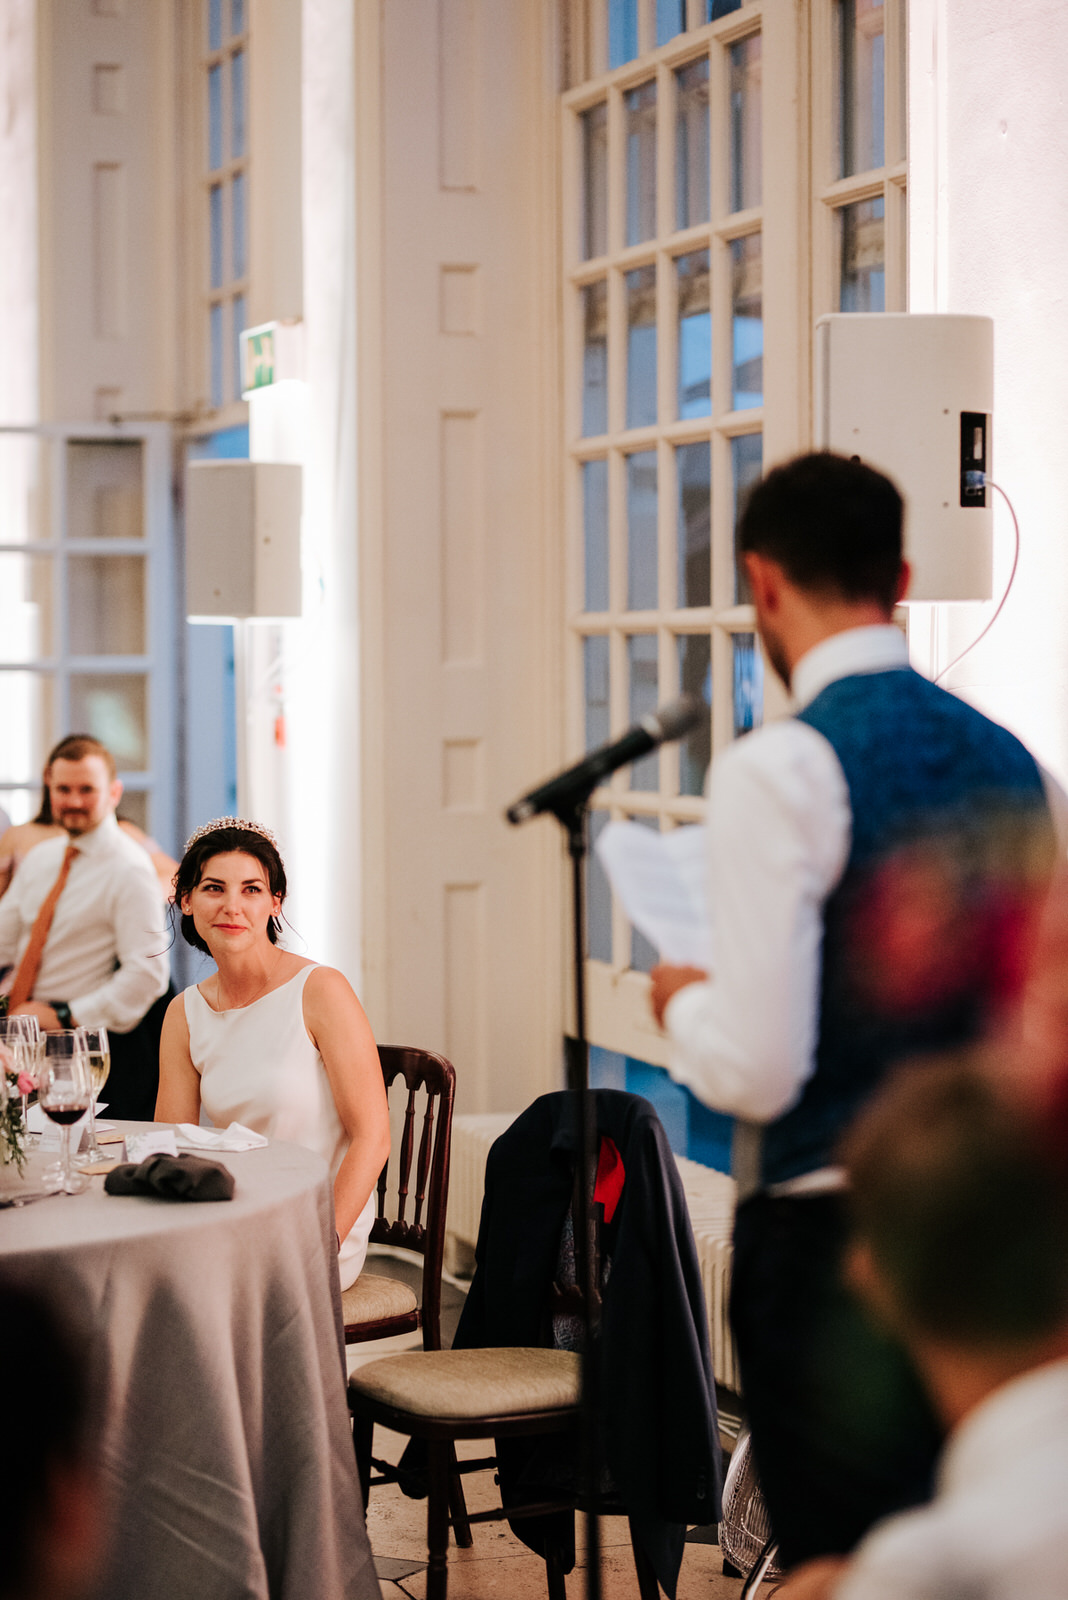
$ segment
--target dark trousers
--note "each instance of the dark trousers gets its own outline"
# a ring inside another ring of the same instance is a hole
[[[872,1322],[842,1282],[842,1258],[849,1231],[842,1194],[790,1198],[752,1197],[739,1207],[735,1225],[731,1313],[756,1465],[782,1560],[787,1567],[817,1555],[848,1553],[879,1518],[928,1499],[943,1434],[903,1350]]]
[[[109,1078],[102,1096],[107,1106],[107,1116],[124,1120],[153,1120],[159,1082],[159,1044],[166,1008],[176,992],[170,983],[166,993],[159,998],[135,1027],[125,1034],[110,1030],[111,1062]]]

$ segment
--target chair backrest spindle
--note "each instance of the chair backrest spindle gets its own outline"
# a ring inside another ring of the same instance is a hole
[[[413,1149],[413,1128],[415,1113],[415,1085],[409,1081],[409,1091],[404,1116],[404,1122],[398,1166],[398,1210],[397,1223],[403,1227],[405,1223],[405,1214],[409,1190],[409,1182]]]
[[[407,1092],[400,1140],[396,1152],[396,1186],[388,1183],[392,1155],[383,1168],[377,1184],[377,1213],[370,1235],[370,1243],[401,1247],[423,1255],[421,1322],[425,1348],[440,1348],[440,1282],[444,1248],[455,1074],[451,1064],[441,1056],[416,1048],[379,1046],[379,1054],[388,1098],[395,1082],[401,1078]],[[425,1096],[425,1109],[419,1117],[420,1127],[413,1196],[411,1192],[418,1096]],[[414,1199],[414,1218],[407,1220],[409,1200]],[[347,1334],[352,1343],[355,1326]]]
[[[417,1165],[415,1208],[413,1226],[421,1233],[422,1214],[430,1165],[431,1143],[434,1120],[434,1099],[428,1095],[421,1136]]]

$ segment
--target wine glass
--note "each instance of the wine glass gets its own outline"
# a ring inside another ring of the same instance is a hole
[[[63,1129],[61,1168],[58,1178],[45,1180],[49,1191],[76,1194],[88,1187],[88,1178],[72,1169],[70,1154],[70,1127],[80,1119],[90,1104],[91,1091],[84,1047],[73,1029],[46,1033],[44,1055],[38,1079],[38,1101],[46,1115]]]
[[[108,1159],[107,1152],[97,1144],[95,1116],[95,1102],[107,1080],[110,1068],[110,1046],[107,1031],[104,1027],[95,1028],[80,1027],[74,1030],[85,1053],[91,1088],[89,1123],[89,1147],[80,1157],[80,1164],[84,1165]]]
[[[37,1018],[29,1015],[17,1015],[0,1018],[0,1042],[6,1044],[12,1054],[16,1072],[23,1082],[35,1084],[38,1042],[41,1036]],[[29,1142],[27,1123],[28,1091],[21,1088],[9,1090],[9,1098],[13,1098],[15,1094],[21,1094],[22,1126],[24,1138]]]

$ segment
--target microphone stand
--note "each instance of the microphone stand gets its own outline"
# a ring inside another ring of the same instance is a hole
[[[508,821],[517,825],[542,812],[552,813],[565,830],[572,871],[575,1034],[565,1038],[567,1085],[579,1113],[580,1157],[577,1162],[572,1207],[576,1252],[576,1273],[582,1294],[585,1339],[582,1356],[580,1406],[580,1506],[585,1510],[587,1537],[587,1600],[601,1600],[600,1535],[597,1502],[601,1482],[600,1403],[601,1310],[598,1250],[592,1214],[598,1155],[595,1101],[589,1086],[585,991],[586,910],[585,905],[585,865],[588,852],[588,802],[595,788],[614,771],[667,741],[677,739],[708,714],[701,700],[685,694],[642,721],[620,738],[589,753],[585,758],[520,799],[504,813]]]
[[[580,1412],[580,1506],[585,1513],[586,1541],[586,1600],[601,1600],[601,1560],[599,1514],[596,1508],[601,1477],[600,1422],[600,1350],[601,1328],[598,1253],[595,1247],[592,1201],[598,1157],[595,1100],[589,1085],[585,982],[585,945],[586,941],[585,868],[588,851],[588,801],[597,780],[586,791],[571,795],[552,813],[565,830],[572,867],[573,949],[575,995],[575,1034],[565,1038],[567,1086],[578,1103],[581,1153],[577,1162],[572,1206],[578,1283],[581,1287],[585,1333],[581,1369]]]

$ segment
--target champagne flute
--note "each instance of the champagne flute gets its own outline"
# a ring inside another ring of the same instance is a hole
[[[75,1032],[85,1053],[91,1091],[89,1122],[89,1146],[80,1158],[80,1164],[84,1165],[108,1159],[108,1153],[97,1144],[95,1116],[95,1103],[107,1080],[110,1069],[110,1046],[107,1031],[103,1026],[98,1028],[78,1027]]]
[[[14,1019],[23,1024],[23,1038],[21,1048],[16,1047],[16,1055],[21,1073],[28,1079],[32,1087],[36,1088],[38,1068],[43,1046],[43,1035],[38,1019],[31,1015],[24,1015]],[[37,1135],[31,1136],[28,1130],[28,1093],[22,1092],[22,1119],[27,1144],[37,1143]]]
[[[44,1034],[37,1018],[32,1016],[24,1018],[28,1025],[29,1039],[24,1049],[25,1065],[24,1069],[36,1090],[40,1069],[44,1055]],[[35,1146],[40,1142],[40,1135],[36,1133],[31,1134],[27,1133],[28,1144]],[[26,1101],[24,1096],[24,1123],[26,1119],[27,1108]]]
[[[80,1119],[90,1104],[91,1092],[85,1050],[73,1029],[45,1034],[45,1049],[38,1082],[38,1101],[46,1115],[63,1129],[61,1168],[59,1176],[45,1182],[46,1189],[75,1195],[88,1187],[88,1178],[72,1169],[70,1154],[70,1127]]]

